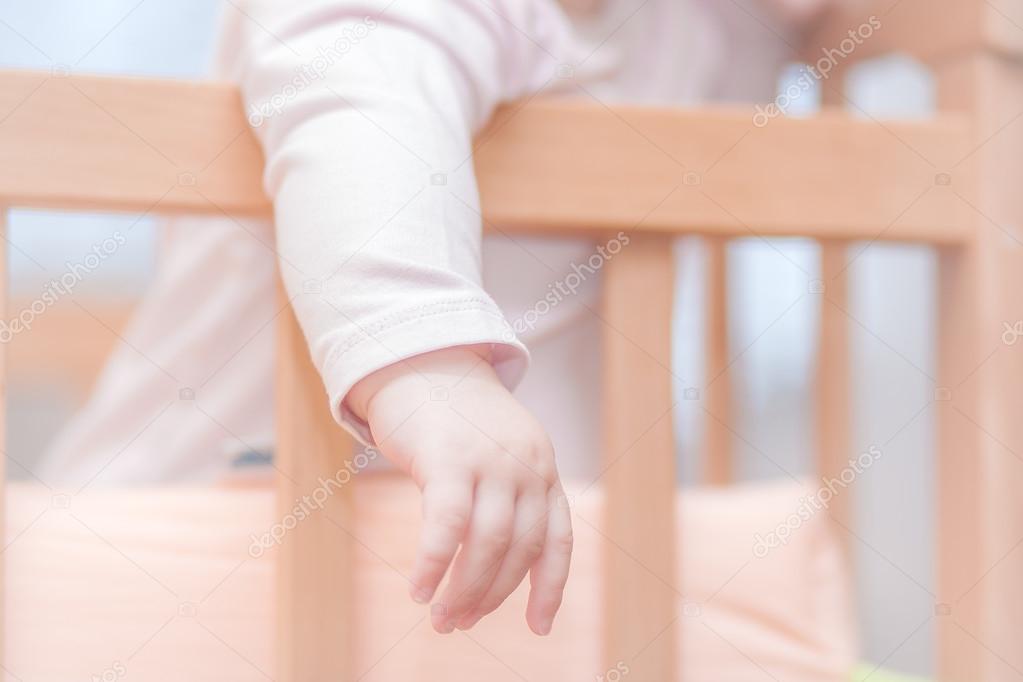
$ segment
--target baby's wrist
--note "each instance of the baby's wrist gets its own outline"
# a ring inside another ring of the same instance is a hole
[[[491,344],[478,344],[444,348],[414,356],[387,366],[368,375],[354,385],[345,399],[346,406],[359,418],[370,422],[374,402],[392,392],[422,391],[428,392],[433,385],[443,386],[449,381],[453,383],[477,369],[496,377],[490,364],[491,354]]]

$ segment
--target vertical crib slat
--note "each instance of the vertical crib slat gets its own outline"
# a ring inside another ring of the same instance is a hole
[[[1023,666],[1023,555],[1016,546],[1023,536],[1023,463],[1023,424],[1019,412],[1023,399],[1023,356],[1016,333],[1023,320],[1023,204],[1017,184],[1023,173],[1023,127],[1010,124],[1023,108],[1023,63],[980,49],[941,62],[936,67],[942,108],[971,112],[975,120],[975,148],[969,158],[946,170],[945,184],[976,208],[977,224],[975,237],[966,247],[942,250],[939,261],[939,373],[935,403],[939,443],[937,509],[938,579],[937,583],[938,679],[943,681],[1012,679]]]
[[[820,315],[818,335],[818,352],[815,381],[815,448],[817,475],[824,479],[837,478],[852,455],[852,395],[849,321],[844,311],[849,309],[848,271],[846,264],[848,243],[843,241],[823,240],[820,244],[820,284],[824,287],[820,297]],[[849,533],[844,529],[853,529],[854,488],[846,488],[830,501],[828,514],[839,526],[837,535],[848,553],[851,546]],[[850,63],[844,62],[833,69],[821,90],[822,105],[847,109],[845,99]]]
[[[703,401],[707,413],[704,419],[703,482],[714,485],[725,485],[733,481],[735,475],[732,446],[732,434],[728,427],[733,419],[731,376],[728,337],[727,264],[727,239],[711,237],[705,240],[705,311],[704,354],[707,379]]]
[[[815,381],[816,419],[816,436],[815,440],[818,475],[825,479],[838,478],[851,456],[851,391],[849,321],[844,311],[848,310],[848,282],[845,270],[846,256],[846,242],[824,241],[820,243],[821,253],[821,266],[820,321],[817,366]],[[829,514],[840,526],[837,535],[847,544],[850,536],[844,529],[852,529],[853,490],[847,487],[829,502]]]
[[[674,268],[670,238],[633,235],[629,244],[606,264],[602,308],[605,323],[603,337],[603,434],[606,502],[604,521],[604,662],[609,670],[624,662],[636,680],[676,680],[676,618],[677,610],[675,536],[675,468],[672,412],[672,375],[669,369]]]
[[[322,509],[312,511],[287,532],[277,552],[277,583],[278,681],[283,682],[309,682],[313,680],[355,681],[354,644],[357,616],[354,604],[353,541],[342,529],[353,529],[354,515],[350,483],[339,487],[330,486],[330,494]],[[321,380],[312,363],[302,332],[290,307],[280,315],[277,330],[276,414],[279,523],[294,515],[294,509],[303,497],[327,486],[322,482],[335,477],[352,453],[351,442],[332,419],[328,409]],[[287,300],[281,286],[281,300]]]
[[[986,628],[985,601],[992,598],[991,583],[979,585],[972,590],[973,598],[966,604],[957,603],[975,580],[981,578],[990,559],[983,529],[991,522],[984,496],[987,473],[996,448],[970,420],[986,418],[977,413],[984,388],[973,381],[952,391],[943,385],[956,383],[969,372],[971,359],[976,358],[980,349],[975,327],[980,321],[977,311],[981,289],[979,282],[985,258],[977,247],[944,251],[940,256],[939,279],[939,392],[944,389],[952,400],[935,402],[938,436],[936,527],[937,549],[937,593],[938,679],[944,682],[966,679],[990,679],[986,652],[966,634],[973,633],[981,642],[991,638]],[[955,624],[957,620],[964,624],[962,632]]]

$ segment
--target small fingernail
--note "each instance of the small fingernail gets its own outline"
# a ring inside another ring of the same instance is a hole
[[[552,628],[553,620],[551,619],[545,621],[540,624],[539,629],[539,634],[543,636],[547,635],[551,632]]]
[[[428,590],[424,589],[414,589],[412,592],[412,599],[417,603],[421,604],[425,604],[429,602],[431,595]]]
[[[431,606],[431,612],[435,630],[442,634],[447,634],[453,631],[453,626],[450,619],[447,616],[447,609],[445,605],[438,603]]]

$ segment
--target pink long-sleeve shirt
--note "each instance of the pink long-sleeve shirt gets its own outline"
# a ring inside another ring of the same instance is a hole
[[[471,160],[471,140],[499,103],[541,92],[558,92],[608,103],[692,104],[709,99],[769,100],[793,27],[760,2],[726,3],[715,0],[610,0],[595,14],[571,19],[554,0],[250,0],[226,5],[217,74],[240,84],[250,120],[266,153],[265,185],[274,202],[276,233],[266,221],[182,217],[164,225],[157,278],[101,377],[89,403],[55,444],[39,475],[49,481],[147,481],[217,477],[239,451],[267,449],[272,443],[272,322],[280,312],[273,287],[276,258],[337,420],[365,440],[372,434],[345,406],[345,396],[357,381],[379,368],[419,353],[460,344],[492,343],[495,368],[509,387],[518,384],[527,367],[529,345],[543,377],[526,381],[521,398],[542,415],[563,458],[583,457],[594,451],[596,354],[595,277],[539,316],[537,304],[573,265],[588,259],[596,245],[576,240],[482,238],[478,196]]]

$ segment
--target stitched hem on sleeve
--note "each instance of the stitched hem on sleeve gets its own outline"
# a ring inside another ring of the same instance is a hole
[[[509,325],[493,304],[484,299],[461,300],[418,307],[409,311],[388,316],[366,327],[330,350],[322,372],[332,412],[337,422],[364,445],[374,445],[375,441],[367,424],[348,409],[344,400],[355,383],[373,372],[400,361],[423,353],[455,346],[489,343],[492,348],[491,361],[500,380],[510,391],[520,382],[529,364],[529,356],[526,348],[514,335]]]

